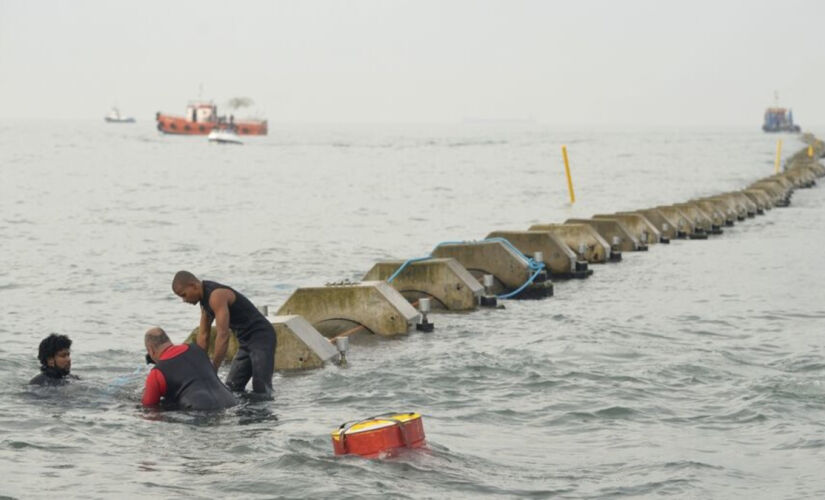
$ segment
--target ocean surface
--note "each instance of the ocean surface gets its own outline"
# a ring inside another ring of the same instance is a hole
[[[146,411],[138,404],[146,374],[142,333],[157,324],[179,342],[198,324],[199,312],[171,294],[171,276],[181,269],[234,286],[258,304],[278,308],[297,287],[359,279],[378,260],[425,256],[441,240],[482,239],[491,231],[677,202],[739,188],[773,173],[776,139],[783,138],[783,157],[804,147],[797,137],[768,135],[754,128],[558,128],[526,123],[469,123],[449,125],[272,125],[268,137],[249,138],[243,146],[211,146],[205,138],[161,136],[148,119],[129,126],[90,121],[0,122],[0,496],[19,498],[659,498],[825,498],[825,187],[797,190],[789,208],[776,208],[706,241],[680,241],[625,255],[621,264],[594,265],[590,279],[556,283],[554,298],[535,301],[505,301],[506,309],[435,315],[436,332],[392,339],[354,338],[347,369],[333,365],[299,374],[275,373],[275,400],[249,403],[218,414]],[[333,456],[329,433],[342,422],[394,410],[421,412],[429,447],[382,461]],[[37,345],[51,331],[72,337],[73,372],[83,380],[64,388],[31,388],[25,383],[38,372]],[[577,201],[570,206],[560,148],[567,144]]]

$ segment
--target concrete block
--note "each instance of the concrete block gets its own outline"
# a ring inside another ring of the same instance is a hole
[[[319,368],[326,362],[337,358],[338,354],[337,349],[302,317],[291,314],[291,316],[270,316],[266,318],[271,322],[276,333],[277,345],[275,356],[275,369],[279,371],[301,370]],[[239,345],[234,333],[230,330],[230,337],[225,362],[231,362],[237,353]],[[217,332],[216,328],[212,327],[208,343],[208,351],[211,357],[214,352],[214,345]],[[187,339],[186,343],[195,342],[199,328],[195,328]]]
[[[389,285],[401,293],[408,302],[413,303],[422,297],[432,298],[432,308],[459,311],[476,309],[479,298],[483,293],[483,286],[457,260],[450,258],[434,258],[409,264]],[[384,261],[375,264],[371,270],[362,278],[366,281],[387,281],[405,261]]]
[[[728,216],[726,212],[722,210],[721,205],[725,203],[720,200],[698,199],[693,201],[699,205],[710,218],[713,224],[717,227],[728,225]],[[730,225],[733,225],[735,218],[730,221]]]
[[[645,217],[653,226],[657,228],[663,237],[671,240],[679,237],[678,230],[678,223],[668,217],[660,210],[656,208],[650,208],[633,211],[635,212],[619,212],[619,214],[639,214]]]
[[[634,213],[615,213],[613,214],[598,214],[591,217],[594,219],[616,219],[622,222],[626,227],[630,229],[635,237],[641,242],[646,245],[659,243],[661,240],[661,232],[647,218],[640,214]]]
[[[335,284],[322,287],[307,287],[296,290],[278,310],[277,315],[301,315],[325,337],[333,337],[357,327],[363,327],[369,332],[380,336],[389,337],[408,333],[409,328],[419,319],[419,314],[401,294],[384,281],[368,281],[370,282]]]
[[[446,258],[454,258],[463,266],[481,283],[483,275],[488,274],[494,276],[494,283],[490,292],[498,295],[516,290],[529,280],[533,273],[525,259],[510,247],[499,241],[473,241],[441,245],[434,249],[432,253],[433,257]],[[546,280],[531,285],[515,298],[538,298],[553,295],[553,283]]]
[[[544,231],[552,233],[567,245],[576,254],[578,259],[593,263],[605,263],[610,257],[611,253],[610,244],[594,229],[590,225],[584,224],[538,224],[530,227],[529,231]]]
[[[613,246],[614,238],[618,238],[618,251],[632,251],[647,250],[647,245],[641,242],[636,238],[631,230],[622,222],[616,219],[568,219],[565,223],[587,224],[597,231],[602,238]]]
[[[712,233],[714,224],[711,219],[697,203],[692,202],[674,204],[673,206],[679,209],[692,221],[695,228],[695,233],[703,232],[707,234]]]
[[[585,278],[593,273],[588,268],[586,261],[579,261],[575,253],[559,238],[552,233],[544,231],[494,231],[485,238],[504,238],[526,255],[532,257],[537,252],[543,252],[543,261],[552,279]]]
[[[757,204],[758,208],[764,211],[770,209],[773,205],[770,194],[763,190],[759,189],[745,189],[745,190],[740,191],[747,196]]]
[[[683,211],[676,207],[671,205],[667,206],[660,206],[656,207],[665,217],[677,226],[677,238],[685,238],[692,234],[694,234],[696,229],[695,224],[692,219],[688,218]]]

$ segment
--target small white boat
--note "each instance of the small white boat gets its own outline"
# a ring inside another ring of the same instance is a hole
[[[222,144],[235,144],[242,145],[243,143],[240,139],[238,135],[235,131],[228,129],[218,129],[216,128],[209,132],[208,137],[208,141],[217,143]]]
[[[109,114],[103,119],[109,123],[135,123],[135,119],[132,117],[125,117],[121,116],[119,109],[115,107],[113,107]]]

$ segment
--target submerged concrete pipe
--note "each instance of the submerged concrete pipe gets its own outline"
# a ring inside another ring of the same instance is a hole
[[[604,263],[610,258],[611,254],[610,244],[595,231],[591,226],[584,224],[537,224],[530,227],[528,231],[545,231],[553,234],[564,242],[572,251],[576,253],[578,259],[585,260],[590,263]]]
[[[433,308],[460,311],[475,310],[484,287],[456,260],[451,258],[435,258],[411,263],[389,284],[401,293],[408,302],[413,303],[423,297],[433,298],[432,304]],[[383,261],[375,264],[363,277],[363,281],[387,281],[405,261]]]
[[[648,209],[643,209],[630,212],[618,212],[618,214],[637,214],[641,215],[660,232],[662,237],[671,240],[679,237],[678,232],[678,226],[677,222],[669,219],[663,212],[656,208],[650,208]]]
[[[691,220],[692,220],[695,227],[695,231],[690,237],[695,239],[699,239],[703,238],[703,235],[711,234],[714,230],[718,231],[718,228],[714,229],[714,225],[708,215],[703,211],[699,205],[694,202],[687,202],[674,204],[673,206],[680,209]]]
[[[598,214],[591,217],[594,219],[616,219],[622,222],[627,228],[631,230],[635,237],[641,242],[646,245],[660,243],[662,240],[661,233],[655,225],[650,222],[647,218],[640,214],[634,213],[615,213],[613,214]]]
[[[653,208],[663,214],[667,219],[676,225],[677,231],[676,238],[686,238],[695,233],[696,229],[695,224],[692,219],[688,218],[684,212],[676,207],[671,205],[669,206],[660,206]]]
[[[326,362],[337,358],[339,351],[301,316],[291,316],[272,316],[268,317],[276,332],[277,344],[275,356],[275,370],[283,371],[312,369],[322,367]],[[234,334],[231,330],[225,361],[232,361],[237,353],[239,344]],[[208,343],[208,351],[211,357],[214,353],[214,346],[217,333],[217,329],[212,327]],[[195,328],[185,342],[190,343],[195,342],[199,328]]]
[[[338,284],[321,287],[307,287],[297,289],[278,310],[277,315],[291,315],[298,314],[304,317],[324,336],[333,337],[357,327],[362,327],[374,334],[385,337],[406,334],[411,326],[419,319],[419,312],[409,304],[401,294],[384,281],[370,281],[368,282]]]
[[[542,252],[544,264],[550,275],[550,279],[558,279],[585,278],[593,273],[588,268],[587,261],[579,261],[576,254],[559,238],[550,232],[542,231],[495,231],[488,234],[486,238],[503,238],[507,240],[520,251],[526,255],[532,256],[537,252]]]
[[[568,219],[565,223],[587,224],[597,231],[602,238],[610,243],[612,249],[614,245],[615,240],[618,251],[642,251],[647,250],[647,245],[639,241],[628,227],[618,219]]]
[[[485,274],[494,276],[493,284],[489,292],[496,295],[512,292],[527,282],[534,273],[530,268],[528,263],[519,253],[500,241],[474,241],[440,245],[432,251],[433,257],[444,258],[454,258],[481,283]],[[514,298],[541,298],[553,295],[553,283],[546,279],[546,275],[539,278]]]

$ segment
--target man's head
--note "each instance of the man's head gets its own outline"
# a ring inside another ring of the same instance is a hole
[[[42,340],[39,346],[38,358],[41,364],[41,370],[49,367],[54,368],[65,374],[70,374],[71,362],[70,349],[72,342],[66,335],[60,335],[52,333],[49,336]]]
[[[159,327],[153,327],[146,331],[144,338],[145,346],[149,356],[156,364],[159,360],[160,356],[165,349],[172,344],[171,341],[163,329]]]
[[[198,303],[201,300],[203,292],[201,282],[191,273],[187,271],[178,271],[173,278],[172,286],[173,292],[177,295],[182,298],[183,301],[193,305]]]

